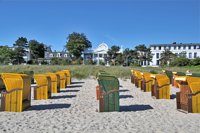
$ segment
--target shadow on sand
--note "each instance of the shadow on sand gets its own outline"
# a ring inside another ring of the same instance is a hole
[[[133,98],[133,96],[131,95],[120,95],[119,97],[120,99]]]
[[[119,90],[119,92],[128,92],[130,90],[125,89],[123,90]]]
[[[64,98],[62,99],[67,98],[73,98],[77,96],[75,95],[65,95],[61,96],[54,96],[50,99],[61,99]]]
[[[73,82],[70,84],[82,84],[86,82],[84,82]]]
[[[131,105],[127,106],[120,106],[120,111],[123,112],[136,111],[143,111],[153,109],[150,105]]]
[[[81,90],[62,90],[59,92],[79,92]]]
[[[71,86],[67,86],[67,88],[79,88],[83,86],[81,85],[69,85]]]
[[[46,110],[59,109],[68,108],[72,105],[70,104],[47,104],[43,105],[34,105],[30,107],[27,111],[40,110]]]
[[[171,96],[170,94],[170,99],[175,99],[176,97],[175,93],[174,95],[173,93]]]

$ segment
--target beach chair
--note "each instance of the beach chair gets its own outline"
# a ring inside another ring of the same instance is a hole
[[[68,85],[72,84],[71,83],[71,71],[69,70],[62,70],[67,74],[66,83]]]
[[[99,107],[99,111],[102,112],[106,112],[119,111],[119,82],[117,78],[113,76],[105,75],[99,75],[98,81],[100,88],[100,94]]]
[[[172,85],[173,86],[177,88],[179,88],[177,81],[175,79],[176,76],[185,76],[186,74],[182,72],[173,72],[173,76]]]
[[[173,75],[172,71],[166,70],[162,70],[167,76],[169,78],[170,82],[170,84],[172,84],[173,76]]]
[[[180,76],[175,79],[180,83],[180,92],[177,92],[177,109],[180,111],[188,113],[200,113],[200,79],[199,77],[181,76]]]
[[[56,72],[56,73],[59,78],[59,85],[60,89],[65,89],[66,87],[66,73],[59,71],[61,72]]]
[[[151,73],[143,72],[145,73],[142,73],[141,89],[142,91],[147,92],[151,92],[153,81],[153,79],[151,77]]]
[[[159,99],[170,99],[170,81],[168,77],[166,76],[168,75],[156,74],[155,75],[151,75],[152,78],[154,78],[154,83],[151,93],[154,98]]]
[[[131,83],[135,84],[134,83],[134,70],[131,70]]]
[[[50,76],[42,74],[36,74],[35,76],[34,74],[34,78],[35,80],[37,85],[36,86],[34,89],[34,99],[37,100],[45,100],[49,98],[51,98],[51,80]]]
[[[54,73],[47,73],[47,74],[51,79],[51,92],[53,93],[57,93],[58,91],[58,85],[57,87],[58,83],[57,84],[58,80],[58,76]]]
[[[135,81],[135,85],[137,88],[141,88],[142,76],[141,72],[139,71],[135,71],[135,78],[134,76]]]
[[[2,92],[1,93],[1,109],[2,111],[17,112],[21,112],[26,109],[30,107],[31,105],[31,79],[28,75],[22,74],[7,73],[3,73],[0,75],[3,80],[6,90]]]

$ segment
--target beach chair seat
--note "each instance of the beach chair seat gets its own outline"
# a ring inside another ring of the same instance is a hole
[[[37,85],[36,86],[34,89],[34,99],[37,100],[44,100],[50,98],[51,98],[51,92],[52,94],[51,89],[51,80],[50,76],[42,74],[37,74],[33,76],[35,77],[34,78],[35,80]]]
[[[6,73],[2,73],[1,76],[5,85],[6,89],[5,91],[1,92],[1,109],[2,111],[17,112],[21,112],[26,109],[30,107],[31,105],[31,79],[28,75],[22,74]]]
[[[145,92],[151,92],[152,86],[153,81],[151,77],[151,73],[144,72],[142,75],[142,84],[141,82],[142,86],[141,84],[141,90],[143,90]]]
[[[131,83],[135,84],[134,83],[134,70],[131,70]]]
[[[67,74],[66,83],[68,85],[72,84],[71,83],[71,71],[69,70],[62,70]]]
[[[51,79],[51,92],[53,93],[57,93],[58,91],[58,86],[57,88],[58,82],[57,84],[58,80],[57,76],[58,77],[55,73],[47,73],[47,74]]]
[[[167,75],[160,74],[156,74],[155,77],[155,79],[153,87],[151,92],[153,97],[155,97],[157,99],[170,99],[170,81],[168,77],[167,76]]]
[[[173,75],[172,71],[166,70],[164,70],[162,71],[166,74],[170,81],[170,85],[171,83],[172,85]]]
[[[59,76],[59,80],[60,82],[59,83],[60,89],[65,89],[66,87],[66,73],[59,71],[61,72],[57,72],[55,73]]]
[[[99,75],[98,81],[100,89],[100,94],[99,107],[99,111],[102,112],[106,112],[119,111],[119,82],[117,78],[113,76],[105,75]]]
[[[134,77],[135,81],[135,85],[137,88],[141,88],[142,76],[141,72],[139,71],[135,71],[135,79]]]
[[[177,88],[179,88],[179,86],[176,80],[175,81],[176,76],[185,76],[186,74],[182,72],[173,72],[173,76],[172,85],[173,86]]]
[[[184,78],[180,84],[181,84],[180,92],[177,92],[177,108],[179,111],[183,111],[187,113],[200,113],[200,78],[198,77],[192,77],[188,76]]]

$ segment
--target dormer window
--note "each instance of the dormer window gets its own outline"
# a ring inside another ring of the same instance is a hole
[[[60,53],[57,53],[57,57],[60,57]]]

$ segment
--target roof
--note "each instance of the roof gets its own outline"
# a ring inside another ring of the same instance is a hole
[[[150,44],[150,47],[159,46],[192,46],[197,45],[195,46],[200,46],[200,43],[182,43],[176,44],[178,43],[174,44]]]

